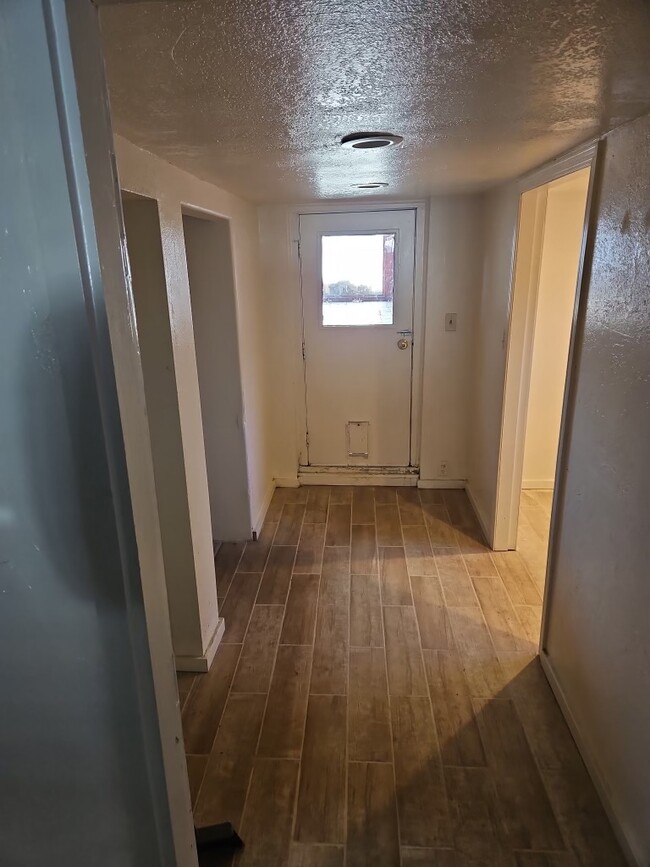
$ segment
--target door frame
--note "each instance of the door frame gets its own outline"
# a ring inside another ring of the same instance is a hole
[[[516,548],[519,511],[519,501],[523,472],[526,421],[530,382],[538,289],[546,210],[547,188],[550,183],[585,168],[591,168],[583,228],[564,395],[556,469],[557,477],[562,452],[567,399],[574,362],[575,331],[580,304],[587,232],[593,189],[598,141],[591,141],[538,170],[522,177],[517,184],[519,199],[517,223],[513,241],[508,321],[506,336],[506,361],[497,477],[493,545],[493,550],[511,550]],[[557,484],[553,496],[551,535],[557,499]],[[523,221],[527,223],[529,237],[520,238]],[[526,201],[524,194],[530,194]]]
[[[422,200],[410,201],[372,200],[363,199],[296,205],[289,208],[289,256],[293,317],[292,339],[293,377],[296,412],[296,435],[298,447],[298,474],[307,469],[310,483],[317,484],[319,475],[324,483],[360,482],[366,477],[369,484],[385,484],[399,480],[403,483],[414,485],[419,474],[422,415],[422,388],[424,361],[426,255],[428,231],[428,203]],[[324,468],[310,468],[307,463],[307,416],[305,370],[305,360],[303,356],[303,325],[299,222],[302,215],[368,213],[411,210],[415,212],[413,321],[413,351],[411,384],[410,465],[401,472],[385,474],[374,472],[365,473],[363,468],[351,466],[348,479],[345,472],[335,473]]]

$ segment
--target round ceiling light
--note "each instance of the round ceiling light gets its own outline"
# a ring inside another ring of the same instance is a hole
[[[373,190],[388,187],[388,182],[370,182],[366,183],[363,183],[351,185],[355,188],[361,190]]]
[[[343,147],[358,149],[374,149],[388,147],[399,144],[403,141],[403,137],[395,134],[379,132],[356,132],[345,136],[340,140]]]

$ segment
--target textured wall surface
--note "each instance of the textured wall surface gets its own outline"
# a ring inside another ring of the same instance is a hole
[[[122,4],[102,9],[102,22],[113,111],[117,131],[141,147],[231,191],[257,201],[299,201],[355,195],[352,185],[377,180],[389,183],[388,193],[412,197],[468,189],[514,177],[588,138],[649,110],[647,46],[650,40],[650,6],[640,0],[494,0],[354,0],[199,0],[184,2]],[[342,150],[337,143],[344,134],[365,128],[403,134],[404,146],[383,151]]]
[[[568,464],[561,493],[557,553],[552,570],[545,648],[581,735],[582,741],[600,775],[614,811],[641,866],[650,863],[650,631],[650,535],[647,528],[650,511],[650,217],[650,115],[616,131],[606,139],[604,161],[595,208],[597,224],[587,290],[587,302],[578,339],[578,365],[565,458]]]

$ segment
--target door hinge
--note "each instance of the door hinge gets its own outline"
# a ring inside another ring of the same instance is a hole
[[[301,258],[301,244],[300,240],[298,240],[296,242],[297,246],[297,250],[299,261]]]
[[[307,430],[306,432],[306,445],[308,449],[309,447],[309,434]]]
[[[306,352],[305,341],[303,341],[302,344],[302,353],[303,361],[306,361]]]

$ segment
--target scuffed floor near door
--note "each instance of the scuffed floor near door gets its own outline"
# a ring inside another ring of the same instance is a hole
[[[246,545],[223,545],[217,557],[218,593],[227,631],[209,674],[179,676],[186,750],[197,825],[231,820],[247,844],[236,865],[307,867],[508,865],[514,867],[615,867],[625,864],[603,810],[536,657],[542,589],[534,561],[525,553],[493,554],[486,549],[465,492],[412,489],[320,487],[276,491],[260,541]],[[525,515],[532,528],[537,517]]]

